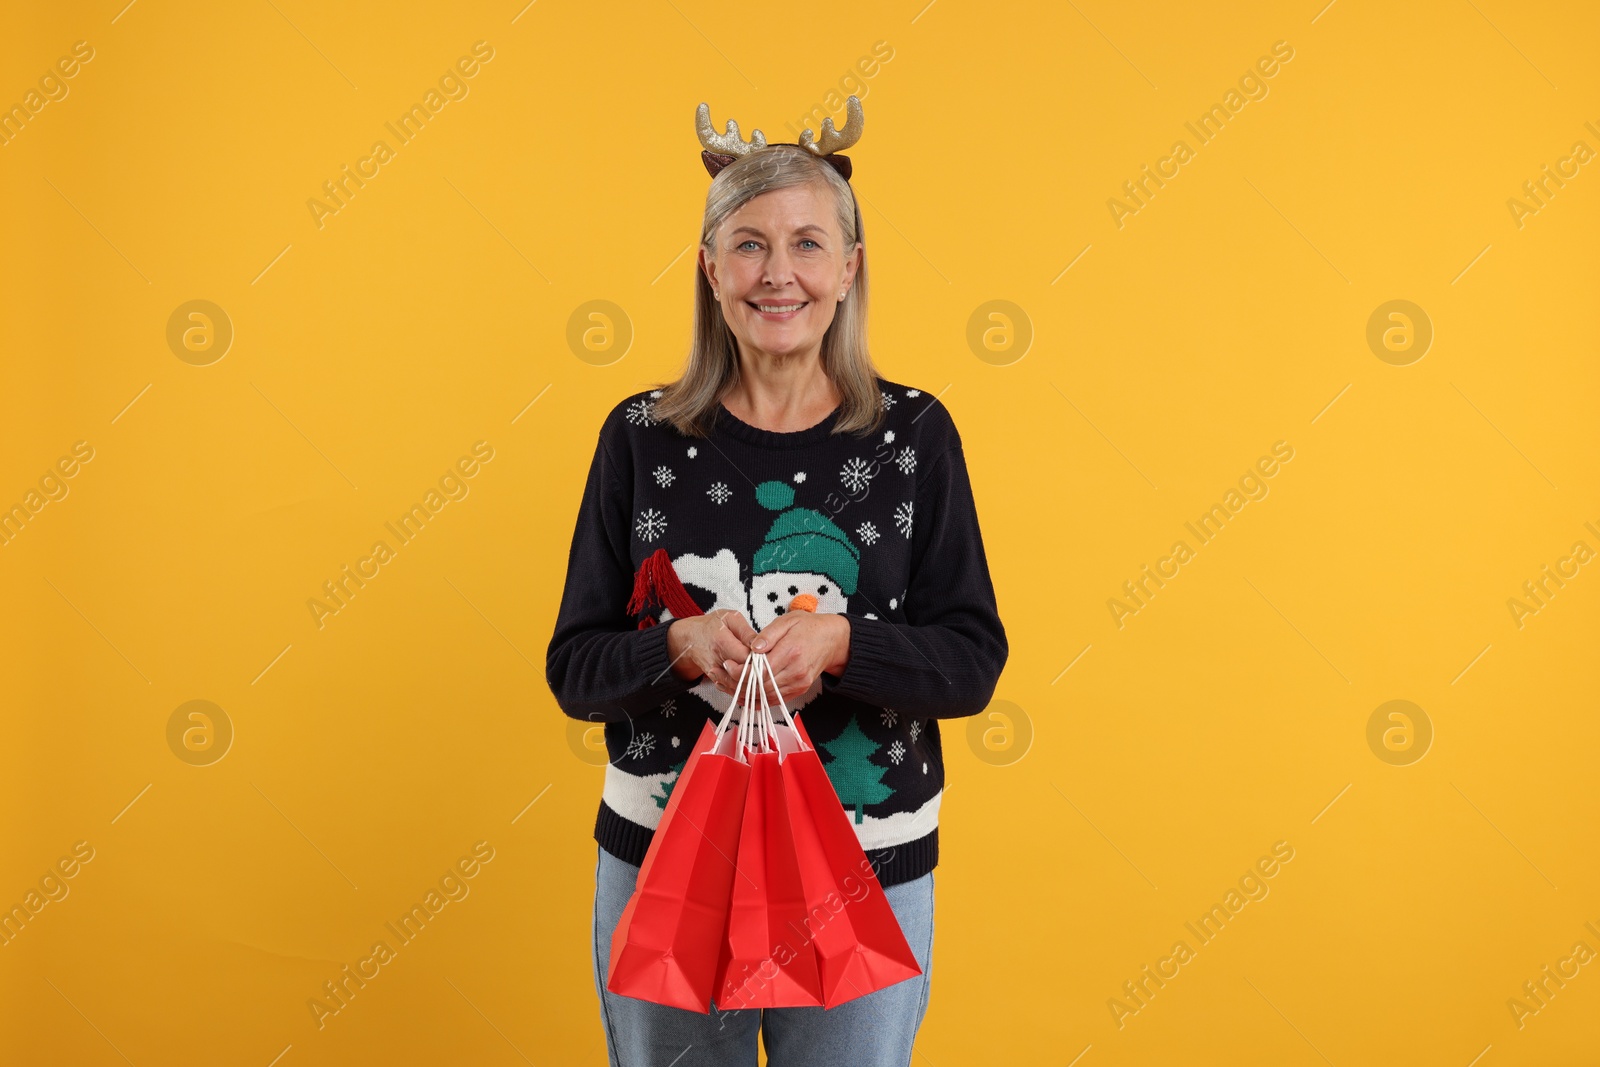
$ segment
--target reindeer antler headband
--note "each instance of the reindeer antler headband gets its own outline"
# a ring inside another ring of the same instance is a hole
[[[729,118],[724,134],[715,133],[710,117],[709,104],[702,102],[696,111],[696,124],[700,142],[703,146],[702,159],[713,179],[724,168],[739,158],[768,147],[765,135],[759,129],[753,130],[750,141],[741,139],[738,123]],[[864,117],[859,99],[853,95],[847,99],[847,121],[842,131],[835,128],[832,118],[823,118],[820,139],[813,141],[811,129],[805,129],[796,144],[829,164],[848,182],[852,169],[850,158],[836,153],[853,145],[860,139],[864,124]]]

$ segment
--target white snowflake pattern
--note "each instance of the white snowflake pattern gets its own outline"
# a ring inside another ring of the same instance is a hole
[[[906,748],[898,739],[891,744],[888,750],[888,754],[892,762],[897,765],[902,761],[906,753]]]
[[[879,539],[880,535],[874,524],[870,522],[864,522],[856,530],[857,535],[865,545],[871,546]]]
[[[896,440],[896,436],[894,430],[887,430],[884,434],[883,439],[884,443],[892,443]]]
[[[635,532],[640,539],[647,543],[654,541],[663,535],[667,527],[667,523],[663,514],[652,508],[644,511],[636,521]]]
[[[902,472],[908,475],[912,474],[916,468],[916,456],[914,450],[909,446],[905,446],[896,458],[895,462]]]
[[[675,480],[675,476],[671,470],[664,465],[660,465],[654,470],[653,475],[659,486],[664,488],[669,486]]]
[[[730,489],[722,482],[718,481],[711,486],[707,491],[707,495],[711,497],[716,504],[722,504],[731,498],[732,494]]]
[[[922,772],[925,776],[928,772],[928,765],[925,761],[922,766]]]
[[[650,392],[650,396],[653,398],[660,398],[663,394],[662,390],[657,389]]]
[[[639,759],[652,752],[656,741],[652,733],[646,732],[632,739],[624,753],[624,758]]]
[[[806,478],[806,474],[803,470],[794,474],[793,481],[797,483],[803,483]]]
[[[657,421],[653,416],[650,403],[643,399],[638,399],[628,406],[625,412],[626,417],[629,422],[635,425],[651,426]]]
[[[676,711],[675,699],[668,699],[661,707],[659,711],[662,716],[668,718],[673,717]]]
[[[906,396],[910,398],[915,398],[921,395],[921,391],[917,389],[911,389],[906,392]]]
[[[922,724],[920,720],[913,720],[908,727],[910,738],[914,745],[917,741],[922,729]]]
[[[881,709],[881,713],[880,717],[886,727],[894,727],[898,720],[898,714],[896,710],[886,707]]]
[[[671,741],[671,745],[675,748],[680,747],[680,738],[675,736],[670,739]]]
[[[687,456],[692,459],[696,457],[698,453],[697,446],[689,446],[687,450]]]
[[[892,408],[897,399],[887,392],[881,392],[885,409]]]
[[[872,472],[868,464],[863,458],[855,457],[846,462],[840,473],[840,479],[850,493],[857,493],[867,486],[873,476]]]
[[[897,507],[894,516],[894,521],[897,528],[908,539],[912,537],[913,509],[913,502],[904,502]]]

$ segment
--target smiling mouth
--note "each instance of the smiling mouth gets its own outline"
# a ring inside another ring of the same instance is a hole
[[[807,306],[808,302],[802,302],[778,304],[764,304],[752,302],[746,302],[761,314],[769,316],[782,317],[797,313]]]

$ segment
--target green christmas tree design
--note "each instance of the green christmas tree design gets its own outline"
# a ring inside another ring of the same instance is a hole
[[[662,782],[660,795],[652,794],[651,799],[664,811],[687,760],[686,758],[668,768],[672,775]]]
[[[894,790],[881,781],[887,770],[870,762],[870,757],[882,747],[863,734],[853,717],[842,733],[833,741],[820,744],[833,757],[825,768],[844,807],[855,809],[855,823],[862,824],[864,817],[865,805],[880,803],[893,795]]]

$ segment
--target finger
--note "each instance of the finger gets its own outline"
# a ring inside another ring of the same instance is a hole
[[[776,644],[788,630],[793,628],[794,624],[791,620],[793,616],[786,614],[777,618],[761,630],[750,642],[751,650],[770,654]]]
[[[733,692],[740,680],[748,671],[749,652],[740,646],[729,648],[724,646],[717,649],[720,664],[727,677],[729,693]]]
[[[769,702],[776,704],[780,696],[786,705],[793,695],[792,672],[788,670],[780,670],[771,676],[764,679],[765,688]]]
[[[719,688],[724,684],[723,679],[723,672],[720,666],[715,661],[702,665],[704,680],[711,683]]]
[[[735,665],[732,672],[735,678],[752,652],[745,640],[736,636],[731,629],[724,628],[717,631],[713,643],[713,651],[719,662],[732,661]]]
[[[746,650],[757,632],[753,628],[740,612],[732,609],[725,609],[722,615],[722,625],[718,632],[728,634],[735,641]]]
[[[775,671],[775,681],[786,704],[808,691],[816,676],[809,674],[801,663],[797,662]]]
[[[714,659],[713,667],[719,680],[719,687],[723,692],[732,694],[744,669],[745,656],[744,652],[736,652],[733,656],[728,655],[727,650],[718,646],[711,651]]]
[[[754,675],[755,669],[748,652],[744,650],[739,650],[734,655],[724,659],[724,668],[727,673],[731,685],[736,686],[742,683],[747,687]]]

